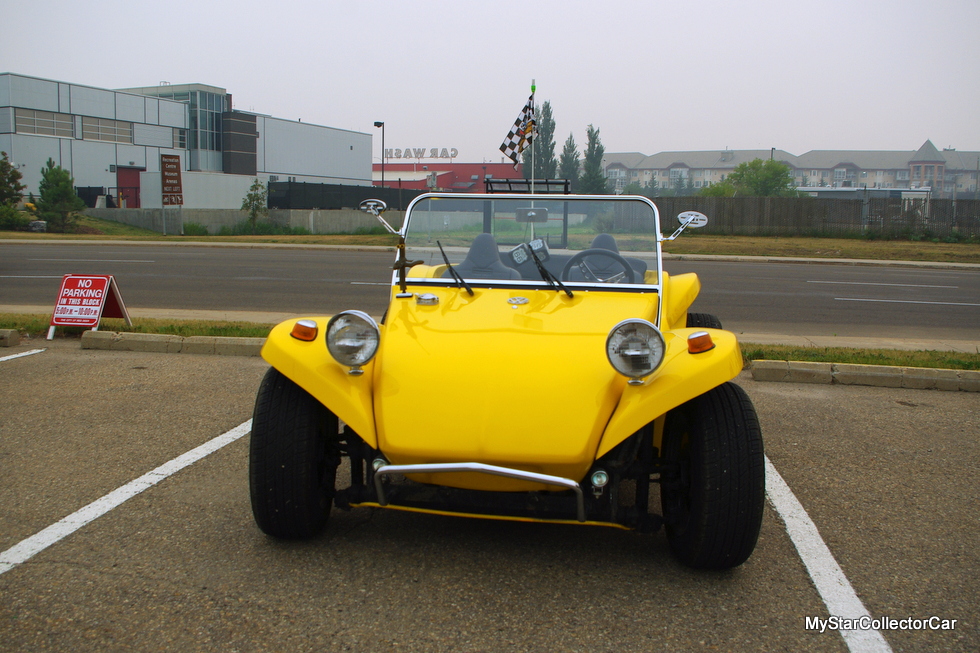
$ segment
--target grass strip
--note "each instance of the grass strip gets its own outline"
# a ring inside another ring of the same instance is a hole
[[[861,238],[842,238],[719,235],[690,232],[677,240],[664,244],[664,251],[673,254],[756,256],[831,259],[891,260],[954,263],[980,263],[980,242],[933,242],[929,240],[876,240]],[[274,243],[300,245],[368,246],[391,247],[397,243],[395,237],[387,234],[365,233],[322,235],[242,235],[238,236],[204,235],[165,235],[125,224],[84,215],[79,217],[76,234],[0,231],[0,239],[62,240],[67,239],[80,241],[93,240],[235,243],[245,246],[256,243]],[[635,236],[631,239],[625,237],[620,248],[651,250],[654,246],[654,236]],[[590,229],[572,228],[570,237],[573,247],[585,248],[595,234]],[[363,231],[374,231],[373,226]]]
[[[925,350],[914,351],[885,349],[859,349],[839,347],[798,347],[782,345],[741,344],[741,351],[747,368],[753,360],[784,360],[898,366],[966,370],[980,370],[980,352],[971,353]],[[107,318],[102,321],[100,330],[177,335],[182,337],[201,336],[266,337],[271,329],[271,325],[229,321],[173,320],[154,318],[133,318],[133,327],[126,327],[124,320]],[[22,335],[32,337],[46,337],[50,316],[46,314],[0,314],[0,329],[17,329]],[[85,329],[74,327],[58,327],[55,337],[68,338],[80,338]]]
[[[767,345],[741,344],[743,358],[748,368],[753,360],[783,360],[809,362],[824,362],[837,363],[966,370],[980,370],[980,353],[969,353],[927,350],[859,349],[839,347],[800,347],[784,345]]]
[[[99,328],[103,331],[176,335],[183,337],[198,336],[266,337],[273,326],[247,322],[192,320],[172,320],[156,318],[132,318],[132,327],[127,326],[124,320],[115,318],[104,318]],[[23,336],[36,337],[45,337],[48,330],[50,315],[26,314],[0,314],[0,329],[17,329]],[[64,338],[79,338],[86,329],[79,327],[58,327],[54,336]]]

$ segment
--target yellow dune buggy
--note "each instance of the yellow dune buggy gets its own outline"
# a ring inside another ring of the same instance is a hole
[[[397,231],[383,219],[384,202],[369,199],[361,205],[399,238],[388,310],[379,320],[357,310],[290,320],[274,327],[261,353],[271,367],[259,388],[252,423],[249,472],[253,514],[260,529],[277,538],[309,538],[324,529],[332,508],[368,507],[485,518],[609,526],[651,533],[664,526],[671,550],[682,563],[697,568],[729,568],[743,563],[755,548],[764,506],[764,456],[760,426],[746,392],[732,382],[743,366],[736,338],[712,315],[688,312],[701,287],[695,274],[670,275],[663,270],[660,244],[708,221],[701,213],[681,213],[679,229],[664,237],[655,204],[640,196],[426,194],[412,201]]]

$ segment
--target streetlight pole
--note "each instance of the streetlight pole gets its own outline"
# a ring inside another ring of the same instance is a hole
[[[382,146],[381,169],[381,182],[382,189],[385,185],[385,131],[384,127],[385,123],[382,121],[375,121],[373,125],[377,128],[380,127],[382,135]]]

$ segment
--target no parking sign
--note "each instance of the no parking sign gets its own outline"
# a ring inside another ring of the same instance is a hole
[[[50,323],[47,339],[52,340],[56,326],[76,326],[87,327],[97,330],[102,317],[124,318],[128,326],[133,326],[113,276],[109,275],[80,275],[66,274],[63,278]]]

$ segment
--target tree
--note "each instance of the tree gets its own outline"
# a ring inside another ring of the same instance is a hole
[[[526,179],[554,179],[557,171],[557,162],[555,155],[554,130],[555,126],[550,101],[545,101],[536,116],[536,132],[530,147],[523,152],[523,172]],[[532,174],[532,149],[533,153],[533,177]]]
[[[727,182],[734,188],[738,195],[757,196],[772,196],[793,197],[798,194],[794,187],[792,173],[790,167],[783,163],[772,160],[764,161],[758,158],[750,162],[739,164],[727,178]]]
[[[68,171],[57,165],[49,158],[46,165],[41,171],[42,179],[39,185],[39,199],[37,205],[38,211],[42,218],[49,222],[49,230],[65,232],[73,225],[76,218],[75,214],[86,206],[83,200],[77,196],[74,186],[74,180]]]
[[[258,218],[268,214],[267,202],[268,192],[267,187],[256,178],[252,184],[242,203],[241,210],[247,213],[252,233],[256,233],[256,226]]]
[[[558,178],[569,180],[572,190],[577,191],[579,180],[579,170],[580,166],[579,157],[579,153],[573,135],[570,133],[564,144],[558,167]]]
[[[20,201],[23,196],[22,190],[26,187],[19,182],[22,176],[19,170],[13,167],[10,163],[6,152],[0,152],[0,206],[11,205],[15,205]]]
[[[590,124],[587,130],[587,145],[584,158],[584,163],[578,191],[584,194],[608,194],[608,184],[602,166],[602,160],[604,156],[604,147],[601,143],[599,136],[599,131]]]
[[[700,196],[711,197],[733,197],[736,193],[736,189],[727,179],[718,183],[714,183],[702,189],[699,193]]]

